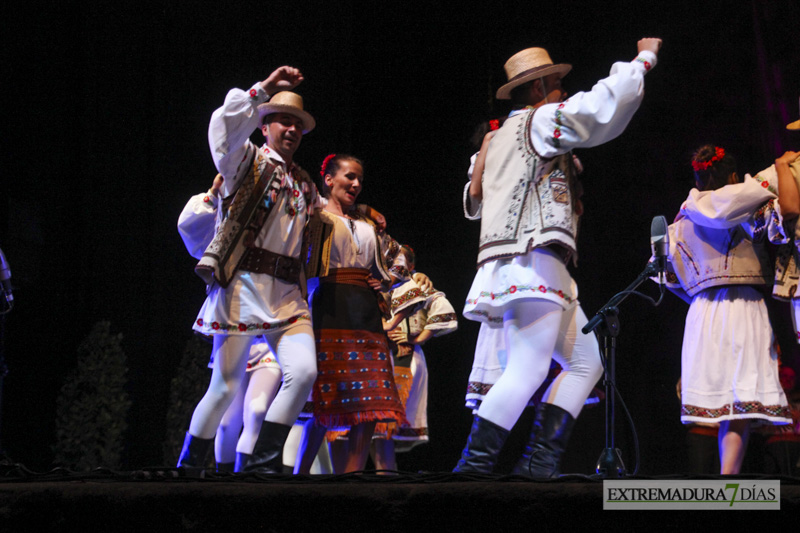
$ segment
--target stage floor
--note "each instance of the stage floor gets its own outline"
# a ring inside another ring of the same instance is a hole
[[[186,477],[182,471],[171,469],[152,469],[121,473],[101,470],[81,474],[60,470],[41,475],[13,470],[0,477],[0,531],[58,531],[79,528],[83,531],[225,531],[242,526],[254,531],[379,531],[383,533],[418,531],[526,531],[548,525],[592,530],[614,526],[626,531],[661,526],[686,527],[686,511],[658,511],[658,523],[651,522],[653,513],[603,511],[602,481],[580,476],[568,476],[548,481],[532,481],[513,476],[454,475],[450,473],[379,475],[370,473],[335,476],[306,476],[208,475],[203,478]],[[718,512],[714,517],[716,525],[781,525],[791,528],[800,514],[800,478],[781,478],[781,511]],[[649,478],[639,476],[631,479],[690,479],[685,476]],[[759,480],[765,477],[737,476],[737,479]],[[691,479],[723,479],[718,476]]]

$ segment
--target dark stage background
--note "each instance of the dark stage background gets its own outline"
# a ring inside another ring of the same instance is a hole
[[[800,6],[794,1],[689,2],[629,3],[496,1],[489,6],[404,2],[229,2],[209,4],[173,1],[154,3],[87,2],[80,7],[54,2],[5,7],[3,81],[4,181],[0,195],[0,244],[11,266],[17,307],[6,318],[2,343],[9,370],[3,393],[2,443],[8,456],[37,470],[51,466],[57,393],[76,361],[76,347],[99,319],[124,335],[132,400],[124,467],[160,465],[169,387],[205,292],[174,226],[188,196],[207,189],[215,173],[206,140],[208,118],[231,87],[247,88],[284,63],[299,67],[307,79],[298,89],[319,126],[304,141],[295,159],[313,174],[329,152],[351,152],[365,159],[368,180],[361,199],[388,215],[391,235],[417,249],[419,266],[460,310],[473,276],[479,226],[462,218],[460,197],[472,148],[469,139],[478,123],[508,110],[490,97],[505,78],[501,66],[512,53],[529,46],[545,46],[555,61],[574,64],[564,84],[570,92],[589,89],[616,61],[633,59],[638,38],[655,35],[665,40],[657,68],[647,76],[645,101],[625,133],[607,145],[577,152],[584,164],[585,211],[579,243],[580,265],[574,272],[589,316],[640,272],[649,256],[649,227],[653,215],[674,216],[692,183],[688,155],[701,143],[714,142],[736,153],[742,171],[758,172],[786,150],[800,148],[800,135],[790,138],[784,124],[798,119]],[[633,298],[622,306],[617,380],[640,436],[642,473],[656,475],[686,470],[676,394],[685,304],[669,294],[659,309]],[[463,401],[478,325],[462,319],[458,333],[429,342],[431,443],[399,458],[401,469],[439,471],[453,468],[471,422]],[[565,471],[590,473],[604,444],[602,407],[584,411],[569,449]],[[618,437],[627,465],[633,467],[633,446],[627,425],[619,422]]]

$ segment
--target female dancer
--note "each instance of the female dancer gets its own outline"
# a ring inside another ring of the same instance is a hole
[[[385,291],[398,281],[408,279],[409,274],[398,244],[376,228],[355,209],[355,202],[363,186],[363,164],[351,155],[329,155],[322,164],[323,191],[328,201],[324,210],[315,213],[309,228],[312,256],[307,269],[309,277],[318,276],[320,284],[310,300],[317,348],[318,377],[313,390],[316,426],[306,445],[315,452],[324,434],[324,429],[349,429],[348,453],[343,472],[364,470],[375,425],[379,421],[405,422],[405,417],[392,374],[392,364],[386,335],[383,330],[377,292]]]
[[[784,240],[779,216],[796,216],[800,210],[795,183],[783,173],[779,174],[771,167],[753,177],[746,175],[743,183],[739,182],[734,158],[722,148],[706,144],[698,149],[692,159],[696,188],[691,190],[670,230],[669,260],[679,282],[669,286],[689,302],[682,352],[682,423],[719,423],[720,470],[722,474],[735,474],[740,471],[751,422],[786,424],[792,422],[787,401],[779,383],[777,361],[772,332],[763,295],[758,288],[771,284],[772,270],[765,247],[764,236],[769,231],[771,240]],[[782,195],[776,205],[779,190]]]

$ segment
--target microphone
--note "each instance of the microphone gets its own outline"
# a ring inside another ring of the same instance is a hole
[[[10,268],[6,259],[1,249],[0,250],[0,284],[5,295],[6,300],[10,305],[13,301],[13,297],[11,284],[10,280],[11,276]]]
[[[657,216],[653,218],[651,225],[651,249],[657,269],[658,277],[658,283],[664,285],[666,282],[666,261],[669,251],[669,245],[668,226],[665,216]]]

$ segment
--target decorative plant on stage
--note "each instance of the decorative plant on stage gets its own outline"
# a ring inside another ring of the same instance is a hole
[[[200,337],[194,335],[187,343],[176,376],[171,380],[169,406],[166,417],[166,436],[163,448],[164,465],[175,466],[195,407],[203,396],[207,389],[211,372],[208,366],[211,349],[211,345]],[[213,464],[209,458],[209,465]]]
[[[123,449],[123,439],[127,426],[127,416],[132,403],[126,390],[128,368],[126,358],[121,346],[122,333],[112,334],[109,321],[102,321],[95,324],[91,332],[78,348],[77,366],[68,376],[58,396],[57,407],[55,458],[56,463],[77,470],[90,470],[98,467],[119,468]]]

